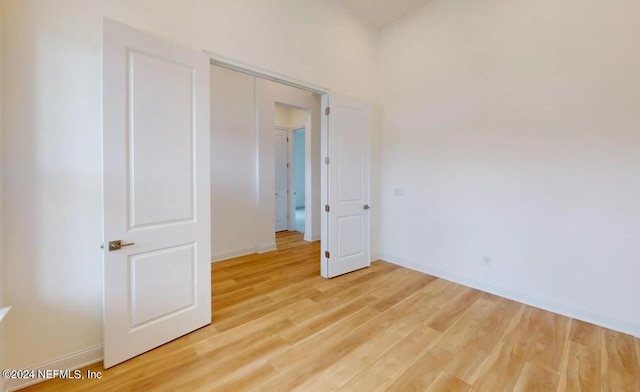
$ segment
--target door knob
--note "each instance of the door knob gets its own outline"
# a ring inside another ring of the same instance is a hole
[[[367,204],[364,205],[364,210],[366,210],[370,209],[370,206]]]
[[[121,240],[116,240],[114,241],[110,241],[109,244],[109,251],[113,251],[121,249],[123,247],[134,245],[136,243],[127,243],[123,244]]]

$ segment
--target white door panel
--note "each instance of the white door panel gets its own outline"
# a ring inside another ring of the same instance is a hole
[[[330,107],[330,113],[325,120],[324,151],[330,163],[325,166],[323,177],[326,182],[325,204],[330,206],[324,220],[323,236],[324,244],[329,256],[323,253],[321,271],[323,276],[332,277],[370,266],[370,233],[368,208],[370,189],[370,145],[371,111],[369,106],[360,102],[331,93],[325,100],[324,105]]]
[[[336,257],[340,259],[344,259],[348,257],[359,257],[363,251],[363,240],[362,236],[364,223],[362,214],[359,212],[353,215],[340,216],[336,219],[337,237],[337,253]]]
[[[195,302],[195,292],[197,284],[194,279],[195,275],[195,244],[187,244],[157,251],[148,252],[131,256],[130,261],[131,286],[132,290],[131,297],[131,325],[134,330],[144,327],[153,321],[194,306]]]
[[[209,60],[197,51],[183,48],[110,20],[105,20],[103,43],[103,156],[104,178],[104,365],[109,367],[163,344],[211,322],[210,261],[209,90]],[[116,239],[131,245],[115,250],[110,249],[109,242]]]
[[[275,232],[288,230],[288,164],[288,132],[285,130],[275,129],[275,139]]]
[[[127,128],[130,147],[129,152],[129,175],[131,194],[131,228],[194,219],[193,152],[194,129],[191,125],[193,109],[193,69],[188,67],[131,50],[128,57],[130,82],[128,93],[130,112],[136,114],[130,118],[130,127]],[[172,132],[163,132],[160,138],[158,130],[172,130]]]

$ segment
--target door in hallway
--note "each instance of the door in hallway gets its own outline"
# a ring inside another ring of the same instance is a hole
[[[288,230],[288,165],[288,131],[276,128],[274,136],[275,138],[275,232]]]

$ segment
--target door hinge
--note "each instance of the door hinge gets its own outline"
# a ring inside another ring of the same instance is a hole
[[[328,164],[330,163],[330,159],[329,157],[325,157],[325,164],[329,165]]]
[[[286,167],[289,168],[290,168],[290,164],[288,162]]]
[[[289,138],[287,136],[286,141],[289,142]]]
[[[326,107],[325,110],[325,115],[328,115],[326,116],[330,115],[330,107]]]
[[[330,212],[330,206],[329,205],[325,205],[325,210],[326,212]]]
[[[330,252],[329,251],[325,251],[325,256],[326,258],[330,258]]]

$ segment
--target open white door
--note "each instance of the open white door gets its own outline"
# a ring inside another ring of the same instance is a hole
[[[288,131],[280,129],[276,129],[274,134],[275,142],[275,232],[285,231],[289,229],[288,218]]]
[[[365,104],[333,93],[323,96],[323,156],[325,160],[322,173],[323,183],[323,203],[325,210],[322,221],[322,242],[324,251],[321,256],[321,273],[323,277],[333,277],[370,266],[370,226],[369,209],[370,185],[370,152],[371,108]]]
[[[211,322],[210,257],[209,92],[209,63],[207,57],[196,51],[180,47],[105,18],[103,42],[103,132],[104,212],[104,367],[110,367],[190,332]]]

